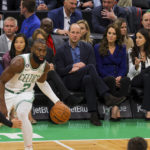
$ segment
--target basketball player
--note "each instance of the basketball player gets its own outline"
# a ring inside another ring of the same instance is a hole
[[[18,118],[22,121],[22,129],[24,142],[25,150],[33,150],[32,143],[32,127],[30,122],[28,118],[28,115],[32,107],[32,103],[34,99],[34,93],[33,88],[35,84],[36,83],[44,94],[51,100],[52,100],[54,104],[57,103],[61,103],[60,101],[53,92],[51,88],[47,82],[46,83],[47,74],[50,69],[50,68],[49,64],[45,61],[46,51],[46,43],[44,40],[38,39],[36,40],[35,40],[31,48],[31,54],[26,54],[20,55],[14,58],[11,62],[10,66],[7,67],[4,71],[0,77],[0,111],[5,115],[7,115],[12,107],[12,106],[15,107],[17,114]]]
[[[21,121],[17,119],[13,119],[12,121],[7,120],[5,116],[0,112],[0,123],[2,123],[7,126],[9,127],[16,128],[21,128],[22,126],[22,125]]]

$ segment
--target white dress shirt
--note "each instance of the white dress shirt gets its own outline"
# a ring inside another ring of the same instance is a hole
[[[132,61],[132,59],[130,54],[131,54],[132,49],[130,49],[129,51],[128,49],[128,53],[129,65],[129,71],[127,75],[131,80],[137,75],[141,72],[141,63],[140,63],[138,68],[136,71],[135,66]],[[150,60],[147,56],[147,59],[145,63],[145,68],[146,68],[150,66]]]
[[[12,49],[11,48],[12,41],[6,36],[6,38],[8,46],[8,50]]]

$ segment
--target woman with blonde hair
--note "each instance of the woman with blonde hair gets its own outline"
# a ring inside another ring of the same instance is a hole
[[[93,42],[91,38],[90,39],[90,34],[91,34],[89,26],[87,21],[85,20],[80,20],[76,23],[80,26],[81,30],[81,40],[87,42],[91,43],[92,45]]]

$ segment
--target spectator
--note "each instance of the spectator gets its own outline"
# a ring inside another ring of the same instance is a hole
[[[93,42],[91,38],[90,37],[90,33],[91,35],[89,26],[86,20],[80,20],[76,23],[80,26],[81,32],[81,40],[86,41],[84,42],[88,42],[92,44]]]
[[[55,8],[56,8],[57,2],[57,0],[36,0],[36,4],[37,10],[41,11],[44,10],[51,10]]]
[[[99,76],[101,76],[109,88],[110,89],[110,93],[114,96],[120,97],[124,96],[127,97],[130,84],[130,80],[127,76],[126,78],[127,71],[126,54],[126,50],[125,46],[122,45],[121,34],[119,28],[114,24],[110,24],[107,28],[104,34],[103,38],[100,43],[95,45],[94,48],[96,59],[96,65]],[[120,119],[120,111],[118,106],[116,105],[117,106],[113,106],[111,113],[111,120],[116,120]]]
[[[144,28],[144,29],[148,30],[150,33],[150,12],[147,12],[143,14],[142,19],[142,24]]]
[[[46,59],[48,61],[51,68],[51,69],[48,73],[47,77],[47,81],[48,81],[53,90],[60,99],[65,103],[71,107],[74,107],[72,106],[76,105],[81,102],[81,99],[79,98],[74,97],[76,96],[71,95],[69,91],[66,88],[63,83],[61,79],[54,69],[54,59],[53,55],[54,56],[52,51],[51,48],[47,48],[47,52]],[[42,29],[40,28],[36,30],[35,31],[33,34],[32,39],[35,40],[38,38],[45,40],[47,40],[47,35],[45,31]]]
[[[76,10],[77,4],[77,0],[64,0],[64,7],[61,7],[48,12],[48,17],[51,18],[54,24],[54,32],[61,35],[68,35],[68,30],[71,24],[77,22],[77,21],[82,19],[82,15],[80,11],[78,10]]]
[[[28,49],[28,42],[24,34],[20,33],[19,33],[15,35],[13,40],[12,43],[10,51],[8,51],[3,55],[2,60],[4,68],[5,69],[9,66],[11,61],[15,56],[29,52]]]
[[[92,14],[92,24],[94,31],[94,32],[103,34],[105,31],[106,27],[114,21],[119,17],[125,18],[126,20],[126,13],[124,9],[120,7],[115,4],[116,1],[114,0],[102,0],[102,5],[93,9]]]
[[[3,29],[4,31],[4,35],[3,33],[0,37],[0,52],[4,52],[4,53],[10,50],[11,44],[16,32],[17,32],[18,28],[17,21],[15,18],[11,17],[7,17],[4,21]]]
[[[85,97],[89,113],[91,114],[91,118],[90,119],[91,123],[97,126],[100,126],[101,124],[99,121],[97,109],[96,92],[98,92],[99,96],[100,96],[104,97],[106,105],[113,105],[119,103],[124,99],[122,98],[117,98],[108,93],[109,88],[107,86],[103,81],[98,75],[95,68],[95,60],[94,51],[91,44],[80,41],[81,33],[81,32],[80,28],[78,24],[73,24],[70,26],[69,33],[69,41],[59,48],[55,55],[56,61],[56,70],[62,78],[67,88],[71,90],[83,90],[85,93]]]
[[[142,88],[144,91],[144,96],[142,102],[142,108],[146,110],[146,113],[145,120],[150,120],[150,103],[149,99],[150,95],[149,88],[150,90],[150,42],[149,44],[150,39],[148,31],[144,29],[140,29],[136,34],[136,43],[133,49],[128,51],[129,55],[129,70],[128,77],[130,77],[131,81],[131,86],[133,87]]]
[[[127,150],[147,150],[147,145],[148,145],[146,140],[144,138],[140,137],[136,137],[132,138],[128,141]]]
[[[127,24],[125,19],[123,18],[118,18],[115,22],[115,23],[119,28],[121,32],[123,43],[126,47],[127,52],[129,49],[133,48],[134,44],[133,40],[131,40],[133,39],[128,36],[127,28]]]
[[[33,33],[36,29],[40,27],[40,22],[39,18],[35,15],[35,0],[21,0],[20,7],[22,16],[23,14],[26,19],[23,22],[21,26],[21,28],[20,33],[24,33],[25,34],[27,38],[31,37]]]
[[[46,18],[42,19],[40,28],[44,30],[48,35],[47,42],[47,46],[52,49],[54,55],[55,55],[57,50],[64,42],[64,40],[59,36],[52,34],[53,30],[53,21],[49,18]]]

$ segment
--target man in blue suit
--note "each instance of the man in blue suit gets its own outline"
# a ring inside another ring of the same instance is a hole
[[[93,9],[92,14],[92,24],[94,32],[103,34],[107,26],[110,24],[119,17],[127,19],[126,18],[126,13],[125,9],[120,7],[116,5],[116,0],[102,0],[102,5],[97,7]]]
[[[69,41],[67,42],[56,51],[55,60],[56,66],[56,70],[62,78],[67,88],[71,90],[83,90],[85,94],[86,104],[87,102],[88,111],[91,115],[90,119],[91,123],[97,126],[100,126],[101,124],[98,117],[97,107],[96,94],[97,93],[104,98],[106,106],[111,106],[115,104],[117,104],[123,101],[124,99],[123,97],[119,98],[115,97],[110,94],[109,95],[109,90],[107,86],[102,79],[98,74],[95,67],[96,63],[95,58],[94,51],[91,45],[91,44],[80,41],[81,34],[81,30],[78,24],[75,23],[70,26],[69,31]]]
[[[64,0],[64,7],[62,7],[55,9],[51,11],[49,11],[48,16],[50,18],[51,18],[54,24],[54,33],[56,33],[62,35],[68,35],[68,30],[70,26],[72,23],[76,23],[77,21],[82,19],[82,15],[81,11],[77,10],[76,11],[77,4],[77,0]]]

